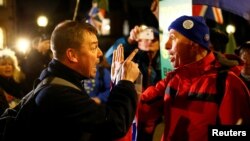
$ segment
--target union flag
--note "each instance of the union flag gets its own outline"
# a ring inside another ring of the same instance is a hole
[[[224,21],[223,20],[222,10],[220,8],[216,7],[214,7],[206,5],[193,5],[192,8],[192,12],[193,16],[204,16],[202,17],[207,18],[215,21],[220,24],[223,24]]]

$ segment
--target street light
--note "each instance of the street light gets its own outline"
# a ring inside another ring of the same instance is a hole
[[[37,25],[39,26],[38,30],[40,34],[41,37],[43,38],[47,38],[46,31],[46,27],[48,24],[48,18],[46,16],[42,15],[40,15],[37,19]]]
[[[45,16],[42,15],[37,18],[37,23],[39,27],[46,27],[48,23],[48,18]]]
[[[228,34],[235,33],[236,28],[235,27],[234,25],[229,24],[228,26],[227,24],[226,31]]]
[[[237,46],[234,36],[235,30],[236,32],[236,27],[234,25],[230,24],[228,26],[227,24],[226,31],[228,34],[228,38],[229,40],[226,46],[226,48],[225,53],[230,54],[234,54],[234,52],[237,47]]]

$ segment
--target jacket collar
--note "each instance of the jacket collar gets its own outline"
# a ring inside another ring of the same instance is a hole
[[[81,75],[75,71],[66,66],[57,60],[56,59],[52,59],[52,60],[49,64],[47,69],[43,70],[43,71],[40,76],[39,79],[42,80],[47,77],[54,76],[56,76],[62,78],[71,82],[79,86],[81,86],[81,82],[83,79],[87,79],[87,78]]]
[[[213,53],[211,52],[209,52],[207,56],[206,56],[202,59],[196,62],[185,65],[174,70],[173,71],[172,73],[177,73],[182,76],[183,74],[186,77],[192,77],[204,74],[205,73],[213,68],[214,68],[215,64],[215,57]]]

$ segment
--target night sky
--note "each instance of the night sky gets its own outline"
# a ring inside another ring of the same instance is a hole
[[[31,39],[34,37],[44,35],[44,34],[49,38],[52,31],[56,25],[60,22],[64,20],[73,19],[74,12],[76,3],[76,0],[16,0],[17,26],[17,34],[21,36],[25,36]],[[158,21],[152,13],[150,9],[151,4],[153,0],[109,0],[109,11],[107,12],[107,16],[111,21],[111,30],[109,36],[99,38],[100,45],[104,51],[112,45],[114,41],[123,35],[123,28],[124,20],[128,20],[129,28],[132,29],[135,25],[139,25],[144,24],[158,28]],[[80,0],[77,16],[76,20],[82,20],[87,17],[88,12],[92,5],[92,0]],[[37,17],[42,14],[47,15],[49,22],[46,28],[42,28],[37,25],[36,21]]]

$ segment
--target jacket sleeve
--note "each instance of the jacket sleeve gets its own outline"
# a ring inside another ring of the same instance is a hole
[[[41,112],[46,114],[41,115],[46,117],[49,115],[50,119],[59,115],[60,119],[53,120],[53,123],[59,126],[68,127],[75,127],[75,129],[81,129],[85,133],[87,132],[94,135],[99,135],[92,137],[99,138],[103,138],[97,140],[112,140],[116,138],[119,138],[125,135],[129,129],[134,119],[136,111],[137,105],[137,94],[133,83],[125,80],[121,80],[111,89],[109,97],[106,104],[98,104],[91,99],[86,92],[82,92],[78,90],[64,86],[58,85],[49,85],[44,88],[37,94],[36,99],[36,104]],[[47,124],[46,122],[43,124]]]
[[[223,98],[219,109],[219,113],[220,123],[223,124],[228,124],[232,125],[239,124],[250,124],[250,95],[248,90],[243,81],[234,74],[231,72],[229,72],[226,80],[225,93]]]
[[[134,86],[131,82],[124,80],[120,80],[117,85],[114,86],[111,90],[109,98],[107,102],[107,106],[108,108],[112,108],[113,109],[108,111],[111,112],[108,114],[107,119],[111,119],[111,125],[116,125],[114,126],[107,126],[110,127],[106,129],[110,129],[106,132],[106,135],[109,134],[115,135],[117,137],[121,137],[125,135],[128,132],[135,117],[136,110],[137,106],[137,93]]]
[[[138,121],[138,132],[145,132],[149,134],[152,133],[157,123],[162,116],[163,102],[164,94],[166,86],[166,80],[164,79],[160,81],[154,86],[151,86],[146,89],[141,95],[139,100],[138,109],[138,117],[137,115]]]
[[[8,78],[0,77],[0,85],[6,92],[12,96],[17,97],[15,98],[21,99],[24,95],[24,93],[21,88],[21,84],[20,84],[16,82],[15,81],[13,78]]]

